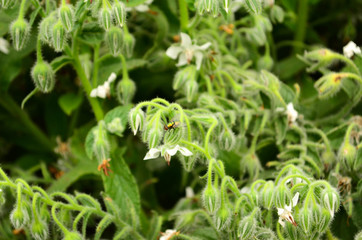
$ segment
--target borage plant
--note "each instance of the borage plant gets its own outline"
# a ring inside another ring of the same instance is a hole
[[[319,25],[328,26],[320,11],[333,20],[335,12],[323,6],[323,1],[293,1],[247,0],[181,0],[176,1],[114,0],[45,1],[1,0],[0,67],[1,143],[0,194],[1,210],[0,239],[161,239],[361,239],[361,182],[362,156],[361,143],[362,117],[357,114],[361,108],[362,86],[362,57],[360,48],[350,40],[357,36],[355,23],[359,16],[353,13],[342,34],[331,28],[319,32]],[[361,7],[361,3],[339,6],[335,0],[336,9],[353,10]],[[305,43],[333,46],[334,50]],[[341,36],[339,46],[334,44],[336,35]]]

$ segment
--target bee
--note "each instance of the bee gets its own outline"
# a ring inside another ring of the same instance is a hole
[[[180,122],[176,121],[171,121],[171,122],[166,124],[165,126],[164,124],[164,129],[165,131],[175,129],[180,125]]]

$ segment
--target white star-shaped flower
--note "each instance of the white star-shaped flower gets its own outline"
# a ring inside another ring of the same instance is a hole
[[[171,157],[175,155],[177,152],[178,150],[182,155],[186,156],[190,156],[194,154],[186,148],[178,145],[170,147],[171,146],[168,146],[164,145],[157,148],[152,148],[149,150],[144,158],[144,160],[154,159],[159,157],[160,155],[163,156],[168,164],[169,166],[171,158]]]
[[[108,80],[103,83],[103,85],[100,85],[96,88],[91,91],[90,96],[91,97],[96,98],[94,97],[99,97],[104,99],[105,98],[110,95],[110,85],[114,80],[115,82],[116,77],[117,77],[115,73],[114,72],[109,76]]]
[[[172,229],[168,229],[168,230],[165,231],[167,232],[161,233],[162,236],[158,239],[161,240],[168,240],[172,238],[173,236],[177,236],[180,232],[176,230]]]
[[[181,33],[181,42],[180,46],[172,46],[167,49],[166,54],[168,56],[173,59],[175,59],[179,58],[178,62],[175,66],[182,66],[188,64],[190,64],[195,55],[196,61],[197,70],[199,70],[201,65],[203,56],[203,52],[201,51],[205,50],[210,47],[211,43],[209,42],[206,43],[201,46],[196,45],[193,45],[190,36],[185,33]]]
[[[350,41],[347,45],[343,47],[343,51],[344,55],[345,56],[349,58],[350,58],[355,54],[361,54],[361,50],[360,47],[359,47],[352,41]]]
[[[3,38],[0,38],[0,52],[4,52],[2,53],[7,54],[9,53],[9,42]]]
[[[291,203],[289,205],[285,205],[284,208],[277,208],[278,212],[279,218],[278,222],[284,227],[285,227],[285,223],[284,220],[285,220],[291,223],[295,226],[297,226],[297,225],[292,215],[292,207],[296,206],[299,196],[299,192],[297,192],[294,196]]]

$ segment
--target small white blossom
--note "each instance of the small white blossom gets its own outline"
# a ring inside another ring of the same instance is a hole
[[[175,59],[179,58],[178,62],[176,66],[181,66],[192,63],[191,62],[193,57],[195,56],[197,69],[199,70],[201,65],[203,56],[203,52],[201,51],[205,50],[210,47],[211,43],[209,42],[206,43],[201,46],[196,45],[193,45],[190,36],[185,33],[181,33],[181,45],[179,46],[172,46],[167,49],[166,54],[168,56],[173,59]]]
[[[286,111],[288,119],[289,124],[290,124],[294,123],[297,119],[298,117],[298,113],[294,108],[293,103],[289,103],[287,106],[287,111]]]
[[[187,148],[179,146],[180,145],[173,146],[170,149],[169,146],[164,145],[157,148],[152,148],[149,150],[144,158],[144,160],[154,159],[159,157],[161,152],[161,156],[163,156],[168,164],[169,166],[171,158],[171,157],[175,155],[177,152],[178,150],[182,155],[187,156],[191,156],[192,154],[192,152],[187,149]]]
[[[297,225],[292,215],[292,207],[296,206],[299,196],[299,192],[297,192],[294,196],[291,203],[289,205],[285,205],[284,208],[277,208],[278,212],[279,218],[278,222],[284,227],[285,227],[285,223],[284,220],[285,220],[291,223],[295,226],[297,226]]]
[[[165,231],[167,232],[161,233],[162,236],[158,239],[161,240],[168,240],[172,238],[173,236],[177,236],[180,232],[179,232],[176,230],[172,229],[168,229],[168,230]]]
[[[350,41],[347,45],[343,47],[343,51],[344,55],[345,56],[349,58],[350,58],[355,54],[361,54],[361,50],[360,47],[359,47],[352,41]]]
[[[0,52],[4,52],[2,53],[7,54],[9,53],[9,45],[8,41],[3,38],[0,38]]]
[[[108,80],[103,83],[103,85],[100,85],[96,88],[91,91],[90,96],[91,97],[99,97],[104,99],[105,98],[110,95],[110,85],[114,80],[115,82],[116,77],[117,77],[115,73],[111,73],[111,74],[108,79]]]
[[[186,198],[193,198],[195,195],[193,190],[189,185],[188,188],[187,186],[185,190],[186,194]]]
[[[134,7],[130,7],[126,8],[126,11],[132,11],[132,9],[134,9],[139,12],[145,12],[149,11],[149,5],[154,1],[152,0],[148,0],[146,1],[142,4],[140,4]]]

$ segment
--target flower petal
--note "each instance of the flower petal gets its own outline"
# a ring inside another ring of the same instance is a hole
[[[194,53],[196,60],[196,64],[197,70],[199,70],[201,66],[203,55],[201,52],[198,51]]]
[[[9,45],[8,41],[3,38],[0,38],[0,52],[4,52],[2,53],[7,54],[9,53]]]
[[[212,43],[208,42],[204,44],[199,47],[200,50],[205,50],[211,46],[211,44]]]
[[[113,82],[116,78],[118,76],[113,72],[112,72],[107,81],[109,83]]]
[[[187,59],[186,54],[182,54],[184,53],[180,54],[178,63],[175,65],[179,67],[180,66],[182,66],[188,64],[188,63]]]
[[[282,215],[284,213],[284,209],[282,208],[277,208],[278,214],[278,215]]]
[[[279,224],[283,227],[285,227],[285,224],[282,218],[279,218],[278,223],[279,221]]]
[[[182,155],[186,156],[190,156],[194,154],[186,148],[184,147],[179,147],[179,151]]]
[[[142,4],[134,7],[136,10],[136,11],[141,12],[145,12],[149,10],[149,9],[148,5]]]
[[[298,201],[299,196],[299,192],[297,192],[294,196],[292,200],[292,205],[293,207],[296,206],[296,205]]]
[[[174,156],[177,152],[179,149],[179,145],[177,145],[173,148],[165,150],[167,151],[165,152],[171,156]]]
[[[167,49],[166,54],[166,55],[172,59],[176,59],[180,53],[181,52],[183,51],[183,48],[178,46],[171,46]]]
[[[143,160],[154,159],[154,158],[158,158],[160,153],[160,150],[156,148],[151,148],[147,153]]]
[[[181,47],[186,48],[186,49],[191,47],[192,45],[192,41],[189,35],[185,33],[182,33],[181,31]]]

